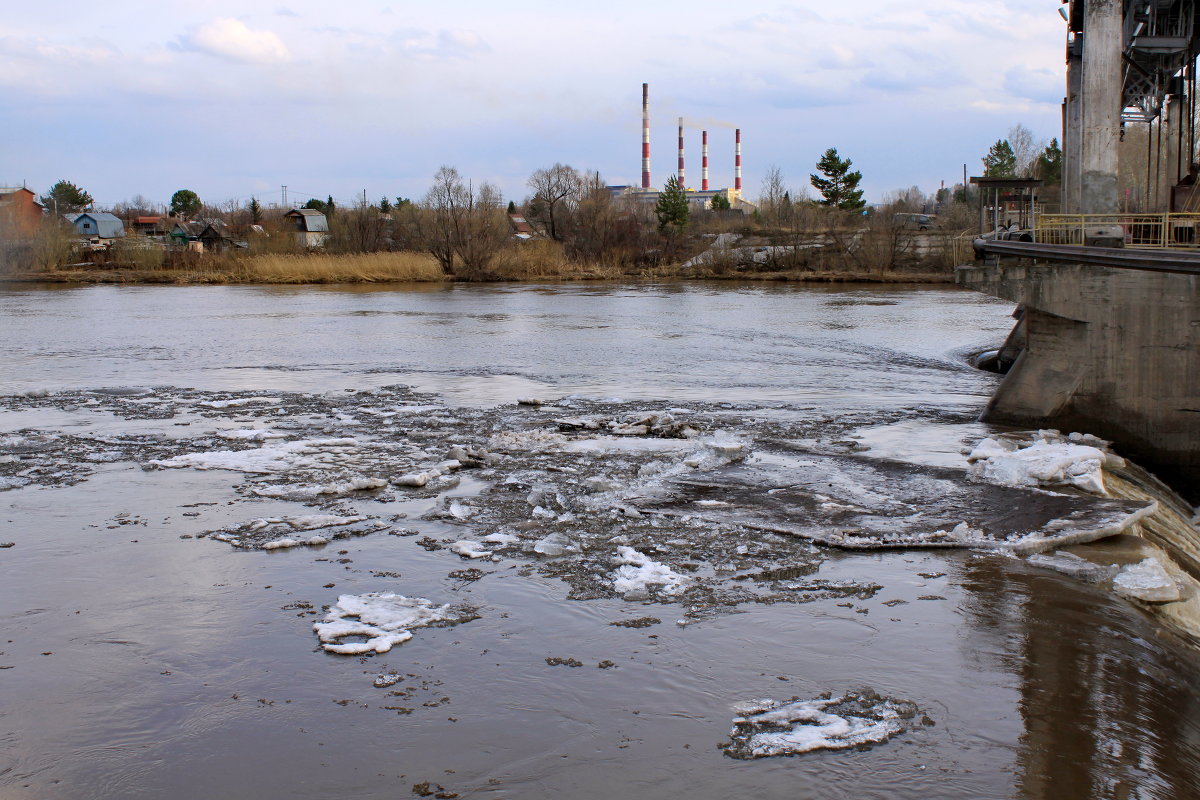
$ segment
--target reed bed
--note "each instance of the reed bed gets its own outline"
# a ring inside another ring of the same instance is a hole
[[[561,243],[547,240],[533,240],[515,244],[505,249],[496,259],[490,271],[495,279],[507,281],[538,281],[616,279],[622,277],[623,273],[620,267],[595,263],[581,264],[568,259]]]
[[[326,254],[318,253],[295,255],[263,254],[238,260],[231,270],[230,279],[245,282],[294,284],[398,282],[432,282],[446,279],[436,260],[429,254],[411,252],[380,252],[360,254]]]

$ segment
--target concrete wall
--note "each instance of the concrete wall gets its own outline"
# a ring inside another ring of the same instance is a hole
[[[1092,433],[1113,441],[1118,451],[1153,470],[1195,502],[1200,495],[1200,277],[1073,264],[959,267],[959,284],[1025,306],[1024,349],[989,404],[983,419],[998,423]]]

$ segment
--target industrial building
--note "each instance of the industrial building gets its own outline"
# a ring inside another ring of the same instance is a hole
[[[735,129],[734,144],[734,182],[732,188],[711,189],[709,177],[709,138],[707,130],[701,131],[702,167],[701,189],[697,190],[686,185],[684,119],[680,117],[678,127],[678,156],[676,178],[685,191],[690,206],[698,210],[711,208],[712,198],[722,195],[729,203],[731,209],[747,212],[755,210],[755,206],[744,199],[742,191],[742,142],[740,129]],[[642,84],[642,137],[641,160],[641,186],[607,186],[614,198],[625,198],[648,204],[657,203],[660,192],[651,187],[649,88],[648,82]]]

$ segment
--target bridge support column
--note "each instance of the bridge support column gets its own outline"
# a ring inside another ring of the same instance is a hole
[[[1122,51],[1123,47],[1123,0],[1087,0],[1084,24],[1083,55],[1083,74],[1081,212],[1088,214],[1105,214],[1118,212],[1118,139],[1123,97]]]
[[[1081,213],[1081,192],[1083,80],[1083,65],[1077,42],[1067,42],[1067,80],[1063,127],[1063,146],[1062,207],[1063,213],[1074,214]]]
[[[1200,500],[1200,357],[1200,275],[1112,268],[1083,263],[1048,265],[1009,263],[996,266],[959,267],[959,284],[1024,306],[1024,317],[1008,346],[1022,349],[985,411],[984,421],[1031,427],[1049,427],[1091,433],[1113,441],[1119,451],[1156,472],[1194,501]]]

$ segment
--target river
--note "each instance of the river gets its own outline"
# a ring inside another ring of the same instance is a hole
[[[969,367],[968,354],[999,345],[1011,326],[1011,306],[954,288],[837,288],[689,283],[656,285],[374,287],[12,287],[0,290],[0,546],[0,798],[529,797],[1183,798],[1200,796],[1200,660],[1195,649],[1130,601],[1007,553],[972,547],[853,550],[819,543],[864,531],[901,545],[964,519],[964,508],[1025,523],[1062,510],[967,479],[964,452],[992,431],[975,420],[999,378]],[[791,730],[791,755],[770,756],[753,748]],[[772,708],[792,712],[788,725],[751,723]]]

